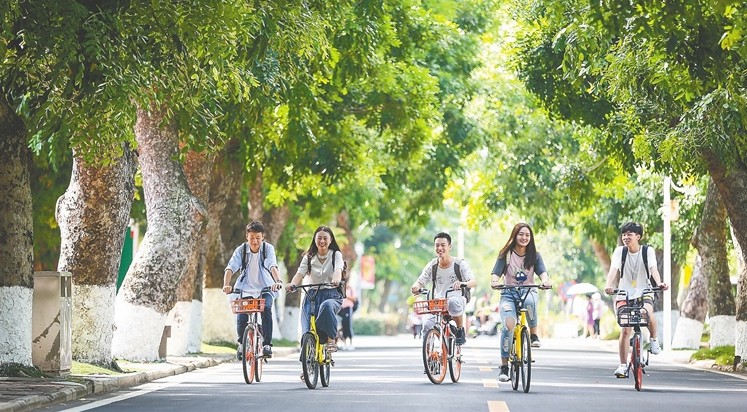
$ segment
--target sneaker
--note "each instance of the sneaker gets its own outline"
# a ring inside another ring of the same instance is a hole
[[[614,374],[617,378],[623,378],[627,377],[626,372],[627,374],[627,365],[625,364],[620,364],[615,371]]]
[[[459,328],[457,329],[456,338],[456,345],[464,345],[466,342],[466,337],[464,328]]]
[[[242,360],[243,358],[243,345],[241,344],[239,344],[237,348],[236,356],[238,360]]]
[[[263,348],[263,356],[266,358],[272,358],[272,349],[271,345],[264,345]]]
[[[508,382],[509,380],[509,369],[508,365],[503,365],[500,367],[500,371],[498,379],[501,382]]]
[[[347,347],[348,352],[349,351],[353,351],[355,350],[355,346],[351,344],[350,343]]]
[[[541,342],[536,334],[531,334],[530,340],[531,342],[531,346],[535,348],[537,348],[541,347]]]
[[[649,349],[652,354],[657,355],[661,352],[661,348],[657,339],[651,339],[650,342],[650,347]]]

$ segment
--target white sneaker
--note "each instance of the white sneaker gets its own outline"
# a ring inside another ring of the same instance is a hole
[[[500,367],[500,371],[498,379],[501,382],[507,382],[509,381],[509,377],[508,375],[509,371],[509,367],[506,365],[504,365]]]
[[[627,366],[626,364],[620,364],[617,368],[614,373],[615,376],[619,378],[626,378]]]
[[[652,354],[657,355],[661,352],[661,348],[657,339],[651,339],[650,342],[650,347],[649,349]]]

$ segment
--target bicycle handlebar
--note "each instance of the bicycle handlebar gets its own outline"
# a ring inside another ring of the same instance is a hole
[[[659,286],[655,286],[657,287],[651,287],[645,288],[642,290],[642,294],[654,293],[655,294],[664,290]],[[629,294],[627,290],[623,289],[613,289],[611,293],[608,294],[611,295],[625,296],[626,300]]]
[[[430,291],[431,290],[425,288],[421,288],[415,293],[412,294],[415,295],[427,295]],[[450,292],[459,291],[463,290],[468,287],[465,285],[463,285],[458,289],[451,288],[447,289],[445,293],[447,294]]]
[[[527,289],[535,288],[543,290],[547,290],[552,289],[552,286],[547,286],[534,284],[528,285],[507,285],[503,284],[505,285],[500,285],[492,286],[490,287],[494,290],[505,290],[528,288]]]
[[[325,282],[321,283],[313,284],[291,285],[291,290],[287,293],[294,293],[300,289],[308,289],[313,287],[317,287],[320,288],[324,286],[332,286],[337,287],[338,285],[328,282]]]
[[[236,289],[233,289],[231,293],[238,294],[241,296],[239,297],[243,297],[243,290],[235,288]],[[260,290],[260,294],[267,292],[271,292],[273,288],[269,287],[265,287]]]

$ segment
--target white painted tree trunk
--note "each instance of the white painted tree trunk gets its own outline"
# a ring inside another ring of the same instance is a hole
[[[747,362],[747,321],[737,321],[735,331],[735,355],[741,357],[742,362]]]
[[[710,336],[709,344],[711,348],[734,345],[735,341],[736,320],[736,316],[721,315],[717,316],[713,316],[709,318]]]
[[[112,284],[108,285],[79,285],[74,283],[72,296],[73,306],[72,328],[73,332],[72,340],[73,358],[78,361],[88,363],[101,364],[110,363],[112,359],[112,347],[114,320],[114,305],[116,293],[116,286]]]
[[[202,314],[203,318],[202,331],[202,340],[209,343],[226,342],[237,342],[236,322],[235,316],[231,311],[227,296],[221,289],[215,288],[207,288],[203,290],[203,303]]]
[[[137,167],[134,152],[124,146],[123,155],[104,166],[90,164],[75,154],[70,182],[64,194],[57,201],[55,216],[60,228],[61,244],[58,271],[72,273],[76,292],[73,296],[73,326],[72,347],[73,359],[83,362],[106,365],[112,362],[111,344],[113,337],[115,293],[126,229],[128,223],[135,190],[134,176]]]
[[[672,349],[699,349],[704,326],[703,322],[693,319],[681,316],[678,320],[672,342]]]
[[[283,321],[280,325],[281,332],[285,339],[293,341],[300,341],[300,334],[301,330],[300,323],[300,307],[292,306],[294,307],[285,307],[283,311]]]
[[[33,289],[20,286],[1,286],[0,291],[0,364],[11,363],[16,363],[28,366],[32,365],[32,353],[31,349],[32,333],[32,316],[18,316],[23,313],[32,314],[32,299]]]
[[[167,353],[171,356],[183,356],[189,353],[197,353],[201,351],[202,301],[194,300],[190,302],[179,301],[170,312],[168,323],[171,327],[171,334],[168,340]]]
[[[115,329],[113,345],[113,356],[126,359],[150,361],[159,359],[158,350],[168,315],[177,300],[176,292],[177,286],[187,269],[188,258],[195,245],[207,213],[201,202],[190,193],[178,153],[178,134],[174,122],[164,125],[166,108],[148,111],[138,107],[135,134],[138,144],[139,160],[142,172],[144,194],[147,216],[147,231],[136,256],[117,295],[115,313]]]

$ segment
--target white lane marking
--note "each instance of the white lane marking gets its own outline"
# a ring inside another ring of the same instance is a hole
[[[505,401],[488,401],[488,408],[489,412],[509,412],[509,409]]]
[[[64,411],[75,412],[80,412],[104,406],[132,398],[150,393],[183,383],[182,381],[177,381],[173,382],[166,382],[160,383],[153,382],[141,385],[142,389],[138,389],[134,392],[129,393],[116,396],[77,407],[66,409]]]
[[[499,387],[499,385],[496,379],[482,379],[483,387],[488,388],[495,388]]]

